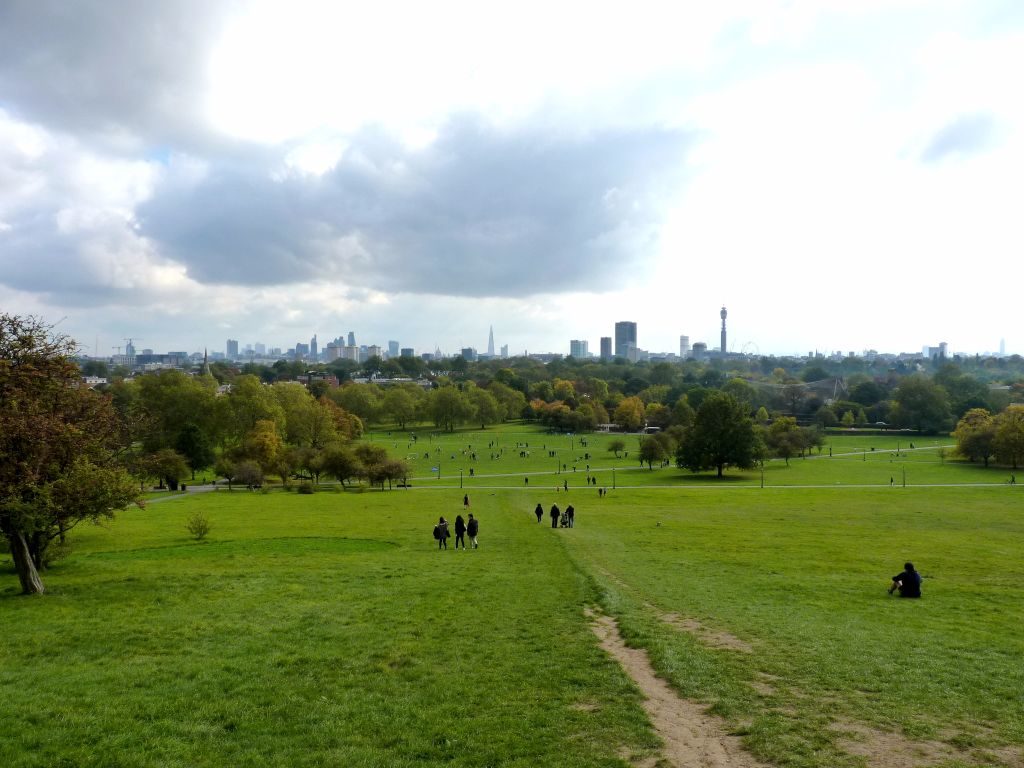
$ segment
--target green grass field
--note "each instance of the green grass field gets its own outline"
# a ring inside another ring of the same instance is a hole
[[[1021,765],[1024,742],[1024,639],[1024,491],[1005,485],[1009,473],[940,458],[936,441],[889,461],[894,445],[835,441],[833,455],[768,464],[762,489],[760,472],[734,473],[723,482],[669,468],[651,472],[602,449],[608,438],[551,436],[519,428],[420,438],[412,488],[388,491],[324,489],[311,495],[220,490],[174,497],[121,515],[109,526],[76,529],[73,554],[43,575],[50,593],[41,598],[21,598],[9,562],[0,557],[0,766],[67,766],[626,766],[656,757],[659,745],[631,679],[597,644],[584,609],[594,604],[616,617],[628,642],[647,650],[656,669],[683,696],[703,703],[762,760],[780,766],[882,765],[857,754],[840,732],[888,734],[926,755],[901,764],[954,766]],[[464,492],[482,522],[479,551],[438,551],[429,531],[439,515],[459,515]],[[924,600],[906,601],[886,596],[887,581],[909,557],[925,575]],[[531,515],[537,502],[576,505],[577,528],[555,531]],[[184,524],[198,510],[208,515],[213,531],[202,543],[189,538]],[[602,486],[617,486],[604,498],[583,482],[586,451]],[[393,432],[390,448],[405,456],[407,440]],[[515,442],[530,443],[530,457],[520,457]],[[495,438],[507,455],[491,460]],[[568,466],[557,474],[550,449]],[[432,460],[441,446],[441,479]]]

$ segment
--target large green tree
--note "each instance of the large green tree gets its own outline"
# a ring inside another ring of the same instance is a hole
[[[944,388],[922,375],[911,375],[901,381],[894,394],[895,406],[893,412],[893,417],[897,425],[914,429],[927,434],[949,431],[952,420],[948,397]]]
[[[989,459],[993,455],[996,432],[996,423],[989,411],[983,408],[972,408],[966,412],[957,424],[952,436],[957,440],[957,452],[971,461],[982,460],[987,468]]]
[[[1024,460],[1024,405],[1011,405],[996,417],[996,429],[994,445],[994,453],[998,460],[1005,464],[1009,464],[1016,470]]]
[[[137,499],[134,482],[118,464],[119,452],[126,446],[127,434],[108,397],[79,386],[79,370],[71,359],[75,346],[69,338],[53,334],[52,328],[37,318],[0,314],[0,533],[6,539],[24,594],[42,593],[45,589],[39,572],[46,567],[48,546],[82,521],[107,518]]]
[[[722,392],[713,392],[706,397],[697,410],[693,425],[687,431],[677,452],[677,465],[695,472],[711,468],[716,468],[718,477],[722,477],[725,468],[729,466],[749,468],[754,465],[757,455],[758,440],[752,422],[743,405],[730,395]]]

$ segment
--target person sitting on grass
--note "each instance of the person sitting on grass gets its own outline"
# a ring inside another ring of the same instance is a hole
[[[890,595],[899,590],[899,597],[910,598],[921,598],[921,577],[911,562],[906,562],[904,566],[904,571],[893,577],[891,585],[888,591]]]

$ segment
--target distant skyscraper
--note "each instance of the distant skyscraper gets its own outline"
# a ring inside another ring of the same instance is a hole
[[[476,349],[471,347],[461,348],[461,355],[465,360],[469,362],[473,362],[477,360],[477,353]]]
[[[489,334],[487,351],[487,355],[492,358],[493,358],[495,354],[494,343],[493,324],[489,330]]]
[[[680,335],[679,340],[680,338],[679,355],[682,358],[687,358],[690,352],[690,348],[689,337],[685,335]]]
[[[414,357],[415,353],[414,348],[401,348],[400,353],[400,357]]]
[[[348,346],[356,346],[355,335],[353,331],[349,331],[347,336]]]
[[[312,361],[316,361],[319,359],[318,354],[318,346],[317,337],[315,333],[310,341],[309,348],[309,356]]]
[[[721,342],[720,351],[722,355],[725,355],[727,351],[727,344],[726,325],[727,311],[725,306],[723,306],[720,312],[721,322],[722,320],[721,331]]]
[[[500,350],[502,359],[507,359],[509,355],[508,350],[508,345],[506,344],[501,346]]]
[[[238,357],[239,344],[238,340],[228,339],[226,343],[226,357],[233,360]]]
[[[1005,355],[1005,339],[1000,339],[999,349],[999,353],[1000,357],[1006,356]]]
[[[256,355],[263,356],[266,354],[266,344],[257,342],[254,346],[254,350]]]
[[[612,358],[612,337],[600,337],[600,355],[602,360],[608,360]]]
[[[399,342],[395,340],[388,340],[388,356],[392,358],[399,356]]]
[[[615,323],[615,357],[629,357],[629,347],[631,346],[635,349],[637,346],[637,323],[628,321],[623,321]]]
[[[577,359],[584,359],[589,357],[588,345],[588,341],[584,340],[570,340],[570,355]]]

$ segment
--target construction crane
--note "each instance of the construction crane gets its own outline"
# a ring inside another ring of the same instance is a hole
[[[116,345],[111,347],[114,349],[117,351],[118,356],[120,356],[122,347]]]

